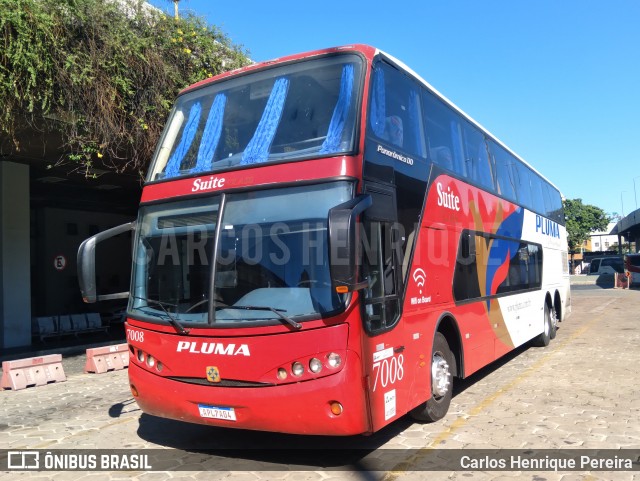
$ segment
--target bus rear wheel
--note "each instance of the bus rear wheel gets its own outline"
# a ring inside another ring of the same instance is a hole
[[[550,333],[550,338],[551,340],[555,339],[557,333],[558,323],[558,314],[556,310],[555,306],[551,306],[548,313],[549,317],[549,321],[551,326]]]
[[[411,416],[418,421],[429,422],[434,422],[443,418],[446,414],[449,408],[452,397],[452,373],[455,368],[455,360],[445,337],[438,331],[434,338],[432,352],[430,373],[431,375],[431,394],[429,399],[423,404],[417,407],[411,411]]]
[[[557,321],[555,309],[545,302],[544,311],[544,327],[543,332],[533,339],[533,345],[539,347],[545,347],[549,345],[551,339],[555,338],[556,334],[556,323]]]

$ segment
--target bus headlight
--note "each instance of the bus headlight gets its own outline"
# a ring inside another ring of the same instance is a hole
[[[340,366],[342,362],[342,360],[339,354],[335,353],[331,352],[333,353],[328,354],[327,357],[328,366],[335,369],[336,368]]]
[[[322,369],[322,363],[319,359],[315,358],[312,358],[309,363],[309,368],[311,372],[316,374],[320,372]]]
[[[301,377],[304,372],[304,367],[302,363],[298,362],[294,362],[292,365],[292,374],[297,377]]]

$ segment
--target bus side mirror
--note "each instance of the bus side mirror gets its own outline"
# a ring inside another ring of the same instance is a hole
[[[77,259],[79,284],[82,297],[85,303],[94,303],[97,301],[128,298],[130,292],[124,292],[105,295],[97,295],[96,277],[95,250],[98,243],[124,233],[135,229],[136,222],[134,221],[101,232],[83,241],[78,250]]]
[[[367,285],[358,283],[358,265],[360,257],[359,242],[357,228],[357,217],[372,205],[372,196],[365,194],[330,209],[328,221],[329,235],[330,269],[333,287],[339,294],[361,289]]]

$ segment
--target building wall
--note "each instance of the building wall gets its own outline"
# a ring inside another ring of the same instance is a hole
[[[609,234],[615,227],[617,223],[613,222],[608,225],[606,230],[602,232],[592,232],[590,235],[590,250],[595,252],[598,251],[607,251],[611,247],[618,244],[618,236]]]
[[[32,238],[32,270],[33,276],[32,309],[35,316],[67,314],[90,311],[102,311],[109,310],[113,304],[100,303],[89,305],[83,303],[79,288],[77,270],[77,251],[82,241],[96,233],[133,220],[131,217],[125,215],[56,208],[42,208],[32,211],[33,224],[35,228]],[[97,249],[99,263],[96,269],[99,293],[115,293],[129,290],[131,266],[131,236],[125,235],[110,243],[100,244]],[[126,301],[119,301],[121,305]]]

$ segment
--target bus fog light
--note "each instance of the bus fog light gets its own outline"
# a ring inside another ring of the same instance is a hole
[[[331,352],[333,353],[328,354],[327,359],[329,367],[334,368],[336,368],[340,366],[342,362],[341,356],[339,354],[335,353]]]
[[[143,363],[145,359],[144,351],[138,350],[137,357],[139,362]]]
[[[279,368],[277,372],[277,378],[280,380],[285,380],[287,377],[287,373],[286,369],[282,368]]]
[[[294,362],[292,365],[292,374],[297,377],[301,377],[304,372],[304,366],[299,362]]]
[[[163,364],[162,363],[158,361],[156,364],[156,370],[160,372],[163,368]]]
[[[155,364],[155,359],[150,355],[148,355],[146,361],[147,365],[152,368]]]
[[[343,411],[343,407],[340,403],[336,401],[332,401],[331,403],[330,401],[330,407],[332,414],[336,415],[336,416],[340,415]]]
[[[322,369],[322,364],[320,360],[316,358],[312,358],[309,363],[309,368],[312,373],[319,373]]]

